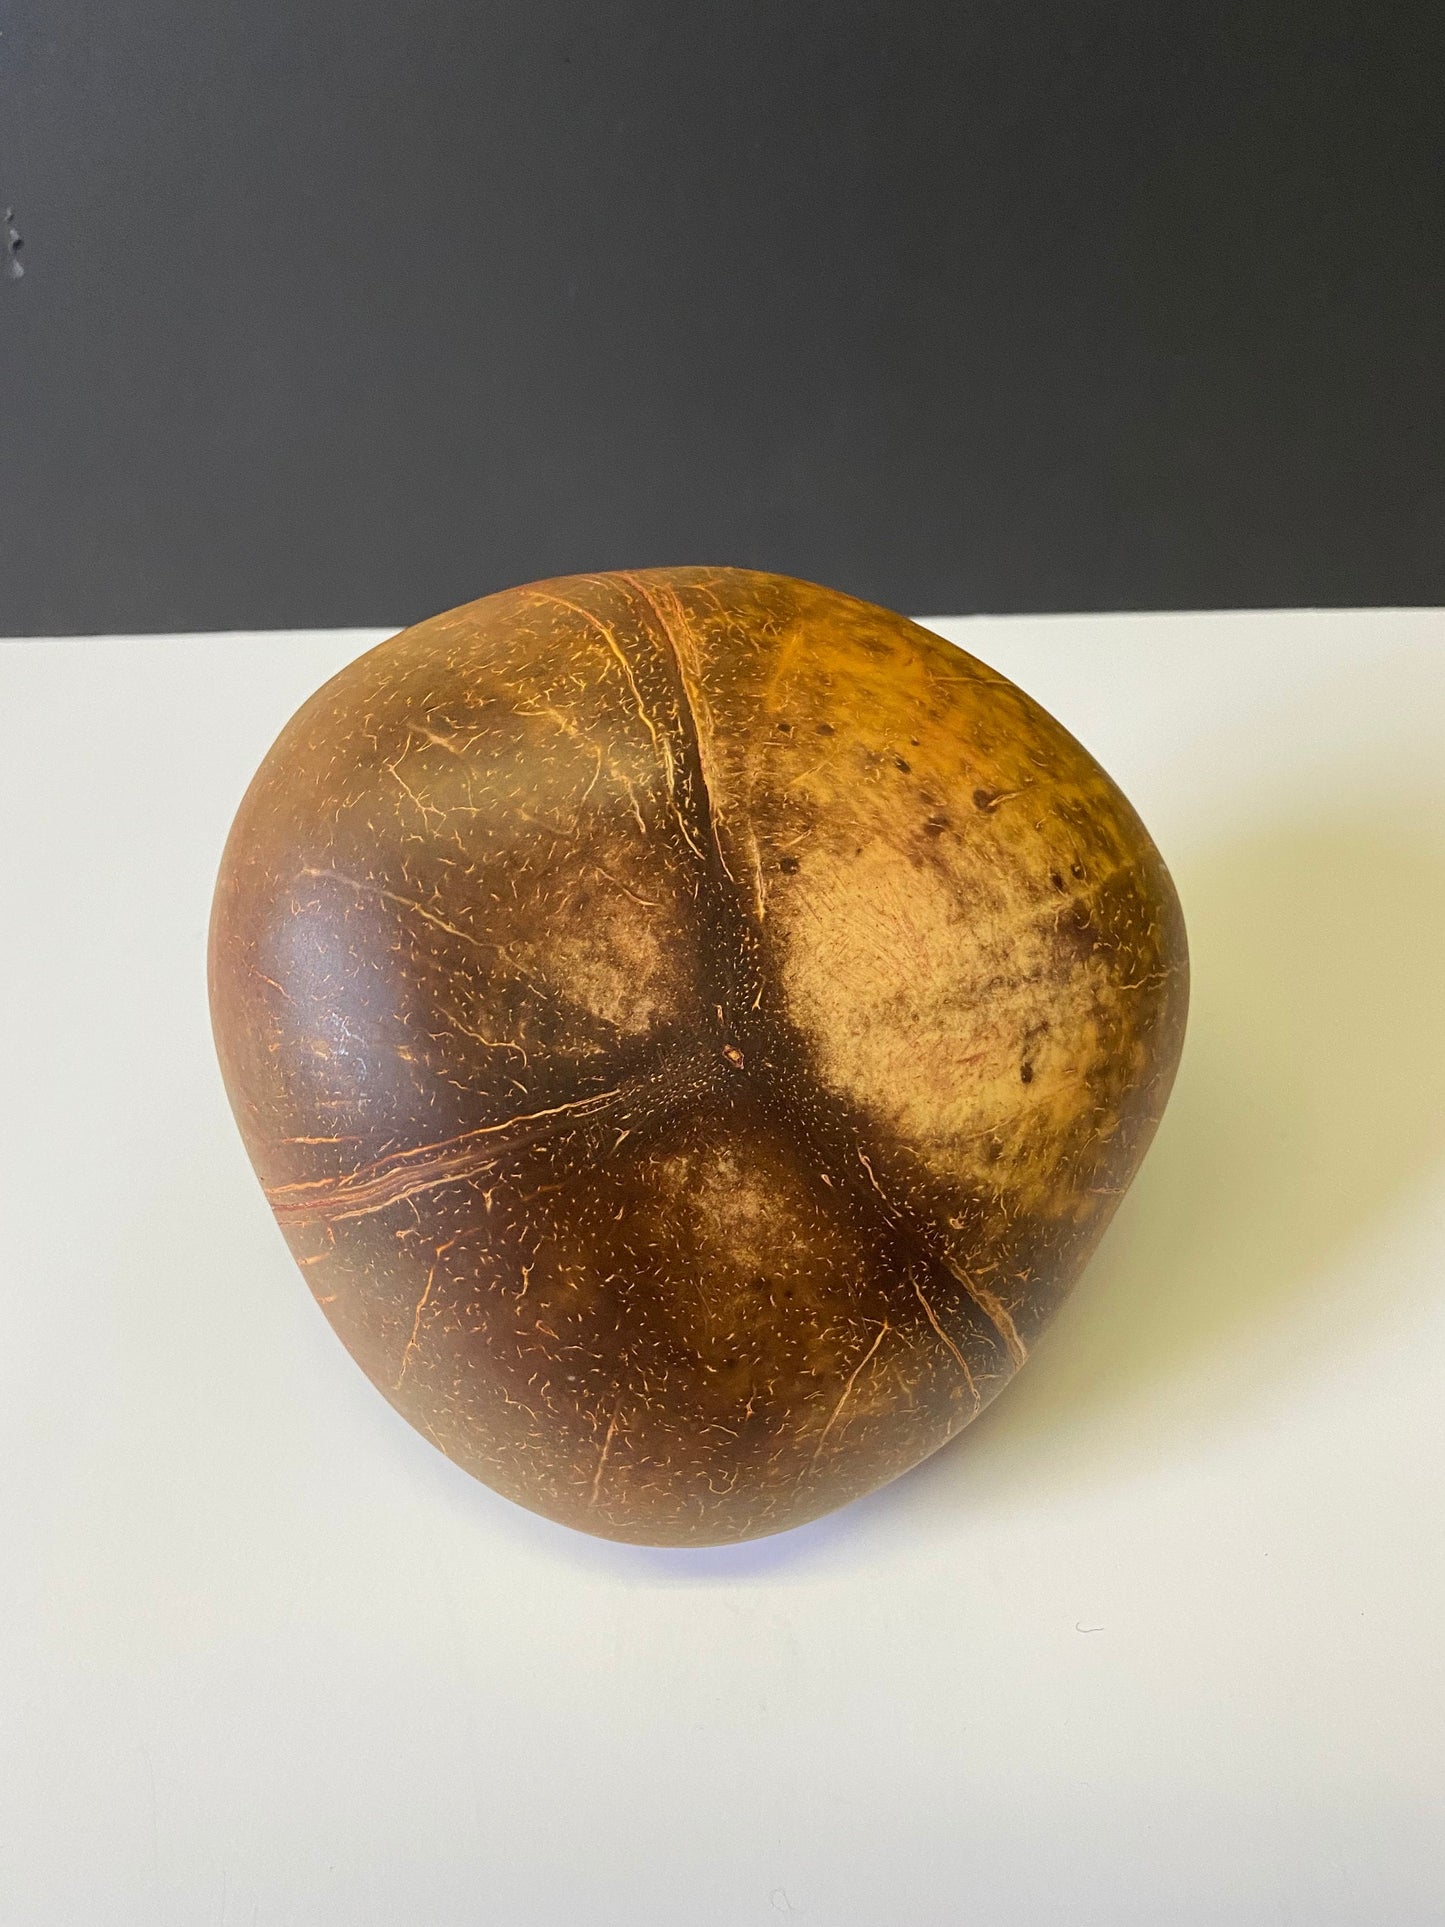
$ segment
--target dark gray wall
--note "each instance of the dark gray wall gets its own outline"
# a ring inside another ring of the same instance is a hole
[[[24,276],[0,279],[0,633],[401,622],[520,579],[601,566],[724,560],[814,577],[916,612],[1445,601],[1445,280],[1441,157],[1443,12],[1438,6],[1056,0],[508,0],[9,0],[0,41],[0,205],[12,204]]]

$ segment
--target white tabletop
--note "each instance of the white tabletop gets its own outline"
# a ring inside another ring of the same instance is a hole
[[[737,1927],[789,1918],[836,1927],[1135,1927],[1438,1923],[1445,1910],[1445,622],[1437,612],[953,621],[937,625],[1031,690],[1098,754],[1138,806],[1173,868],[1192,933],[1195,1000],[1183,1069],[1159,1140],[1082,1285],[1015,1386],[957,1443],[901,1483],[813,1527],[737,1550],[656,1553],[594,1542],[526,1514],[466,1478],[389,1410],[346,1357],[303,1288],[244,1158],[211,1057],[202,957],[212,875],[239,794],[282,721],[317,683],[375,637],[356,633],[0,643],[0,996],[4,1067],[0,1154],[0,1920],[8,1927]]]

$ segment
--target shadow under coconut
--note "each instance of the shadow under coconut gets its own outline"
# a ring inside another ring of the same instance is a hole
[[[1445,1147],[1445,845],[1432,830],[1436,810],[1292,822],[1175,868],[1191,940],[1193,986],[1189,1033],[1174,1094],[1154,1144],[1092,1263],[1021,1376],[983,1417],[898,1489],[907,1509],[957,1508],[961,1483],[979,1500],[996,1490],[1109,1477],[1184,1448],[1310,1365],[1311,1356],[1356,1342],[1362,1328],[1409,1314],[1403,1299],[1381,1291],[1378,1268],[1353,1285],[1348,1257],[1415,1188]]]

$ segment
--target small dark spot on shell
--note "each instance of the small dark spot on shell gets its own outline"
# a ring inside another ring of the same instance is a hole
[[[920,745],[920,739],[911,736],[909,739],[910,746],[917,747]]]
[[[787,874],[797,873],[801,865],[798,858],[791,856],[784,856],[779,859],[778,866],[780,870]]]
[[[1076,900],[1068,911],[1063,913],[1057,926],[1061,941],[1078,956],[1092,955],[1099,947],[1098,934],[1084,901]]]
[[[816,725],[816,733],[823,736],[832,736],[835,732],[834,726],[825,722],[821,722]]]
[[[1026,1085],[1033,1081],[1034,1073],[1032,1064],[1026,1061],[1021,1064],[1020,1071],[1020,1081]]]
[[[922,827],[925,834],[931,837],[937,837],[944,833],[950,826],[948,818],[942,815],[934,815],[925,820]]]
[[[905,759],[900,756],[895,756],[894,760],[896,768],[903,773],[911,773],[911,766]]]
[[[1081,864],[1076,862],[1071,865],[1071,874],[1077,879],[1082,881],[1086,875],[1085,867]]]
[[[1049,880],[1054,889],[1059,892],[1065,892],[1066,886],[1062,874],[1052,870],[1049,874]]]
[[[780,720],[774,725],[777,732],[785,734],[791,734],[792,730],[792,724],[785,720]]]
[[[975,808],[981,811],[987,811],[992,807],[996,799],[996,792],[980,787],[975,789],[972,796],[972,800]]]

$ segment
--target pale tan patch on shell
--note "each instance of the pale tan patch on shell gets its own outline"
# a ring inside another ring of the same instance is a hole
[[[1003,887],[968,908],[940,873],[901,866],[896,853],[877,842],[857,857],[820,857],[809,865],[808,887],[789,906],[784,974],[787,1014],[809,1040],[824,1079],[918,1151],[937,1174],[990,1190],[1006,1184],[1023,1207],[1044,1211],[1072,1200],[1073,1177],[1059,1168],[1059,1149],[1093,1104],[1088,1078],[1108,1056],[1097,1013],[1113,992],[1104,963],[1080,956],[1062,973],[1047,919],[1017,916]]]
[[[778,1146],[730,1135],[650,1161],[654,1180],[682,1234],[682,1247],[696,1261],[678,1306],[691,1344],[708,1356],[736,1355],[747,1363],[735,1381],[740,1401],[751,1393],[782,1392],[801,1407],[828,1402],[859,1338],[857,1296],[868,1268],[868,1258],[823,1194],[812,1191],[782,1157]]]
[[[1096,936],[1089,907],[1129,863],[1139,832],[1121,818],[1115,787],[1058,725],[1019,691],[971,659],[877,610],[815,628],[805,607],[783,633],[728,771],[750,830],[749,871],[767,879],[767,926],[787,1017],[807,1037],[817,1073],[944,1180],[1047,1217],[1087,1215],[1093,1200],[1080,1187],[1117,1121],[1117,1103],[1134,1074],[1135,1013],[1118,959]]]
[[[709,1238],[736,1269],[752,1271],[774,1262],[796,1242],[797,1214],[783,1194],[776,1175],[761,1170],[730,1147],[724,1147],[705,1160],[698,1160],[692,1174],[692,1208],[695,1219],[707,1226]]]
[[[685,965],[693,944],[680,920],[657,909],[644,914],[625,897],[609,899],[604,893],[566,928],[547,932],[545,942],[514,946],[512,954],[527,975],[558,999],[592,1017],[622,1037],[636,1038],[691,1015],[690,979]]]

